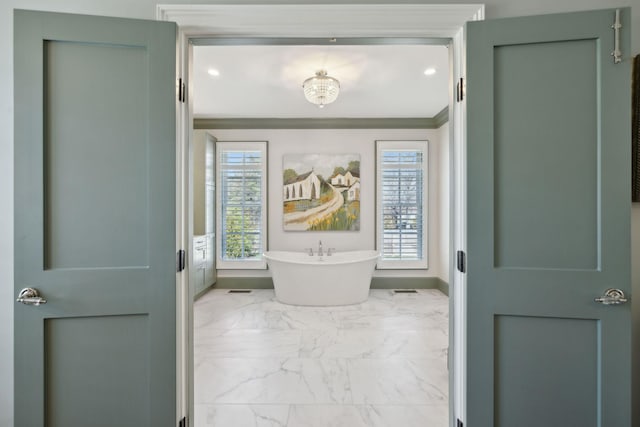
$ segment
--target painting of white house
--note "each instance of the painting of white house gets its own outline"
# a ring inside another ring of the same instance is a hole
[[[360,154],[288,154],[283,157],[283,225],[285,231],[360,231]]]

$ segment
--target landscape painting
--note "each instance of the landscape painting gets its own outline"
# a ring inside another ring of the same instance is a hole
[[[283,157],[283,213],[284,231],[360,231],[360,154],[290,154]]]

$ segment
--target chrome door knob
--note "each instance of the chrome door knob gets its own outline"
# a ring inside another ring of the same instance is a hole
[[[606,305],[618,305],[626,303],[628,300],[622,290],[613,288],[609,288],[604,292],[603,296],[595,298],[594,301]]]
[[[47,300],[41,297],[39,293],[36,289],[27,287],[21,290],[16,301],[22,303],[26,305],[33,305],[38,306],[42,304],[46,304]]]

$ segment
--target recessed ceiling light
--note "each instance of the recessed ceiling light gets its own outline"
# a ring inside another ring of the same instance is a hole
[[[425,68],[424,75],[429,76],[434,75],[436,73],[436,69],[431,67],[426,69]]]
[[[220,75],[220,71],[214,68],[209,68],[208,71],[207,71],[210,76],[216,77]]]

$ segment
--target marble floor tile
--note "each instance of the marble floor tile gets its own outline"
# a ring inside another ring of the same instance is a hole
[[[348,359],[347,364],[354,404],[441,404],[446,402],[448,397],[448,373],[446,367],[446,361],[427,359]]]
[[[419,313],[414,312],[408,313],[386,312],[382,311],[370,312],[348,312],[334,312],[333,315],[335,322],[340,329],[362,329],[389,330],[431,330],[435,328],[448,330],[448,320],[443,314],[435,312]]]
[[[231,293],[226,289],[213,289],[208,292],[198,299],[194,305],[194,328],[202,327],[216,319],[239,312],[248,311],[265,311],[262,307],[273,300],[274,296],[273,290],[253,290],[249,293],[235,294]]]
[[[209,315],[207,319],[198,319],[197,323],[194,315],[194,323],[196,328],[227,329],[319,329],[337,328],[339,326],[329,310],[312,310],[314,311],[292,310],[287,311],[281,310],[273,310],[265,311],[260,309],[260,307],[245,307],[234,310],[224,311]]]
[[[210,359],[206,358],[195,366],[195,403],[298,404],[337,404],[352,403],[352,398],[345,360],[336,359],[248,359],[236,358]]]
[[[353,405],[292,405],[290,412],[287,427],[368,427],[367,420],[363,418],[360,409]]]
[[[252,290],[248,293],[230,293],[228,289],[212,289],[198,299],[196,305],[200,308],[206,309],[213,308],[223,308],[236,309],[245,307],[258,306],[266,302],[273,300],[274,296],[273,290]]]
[[[287,427],[446,427],[448,423],[448,407],[446,403],[441,405],[293,405],[290,412]]]
[[[290,409],[289,405],[247,405],[243,404],[229,405],[215,405],[199,404],[195,406],[195,413],[196,427],[286,427],[287,425]]]
[[[448,334],[439,329],[427,330],[406,330],[344,329],[334,330],[317,331],[309,330],[302,331],[302,339],[300,357],[319,358],[376,358],[380,359],[393,358],[441,358],[446,357],[448,345]]]
[[[366,419],[368,427],[395,427],[399,426],[406,427],[444,427],[448,426],[449,412],[448,402],[436,405],[377,405],[363,406],[359,407],[363,418]]]
[[[198,357],[213,358],[291,358],[298,357],[300,353],[302,334],[301,330],[242,329],[222,330],[214,329],[207,329],[194,336],[194,345],[197,349],[195,352]]]
[[[420,289],[415,293],[394,293],[393,290],[380,290],[376,289],[370,291],[369,299],[363,303],[361,309],[364,311],[377,311],[381,309],[402,312],[426,312],[443,308],[448,309],[448,297],[437,290],[427,289]]]

